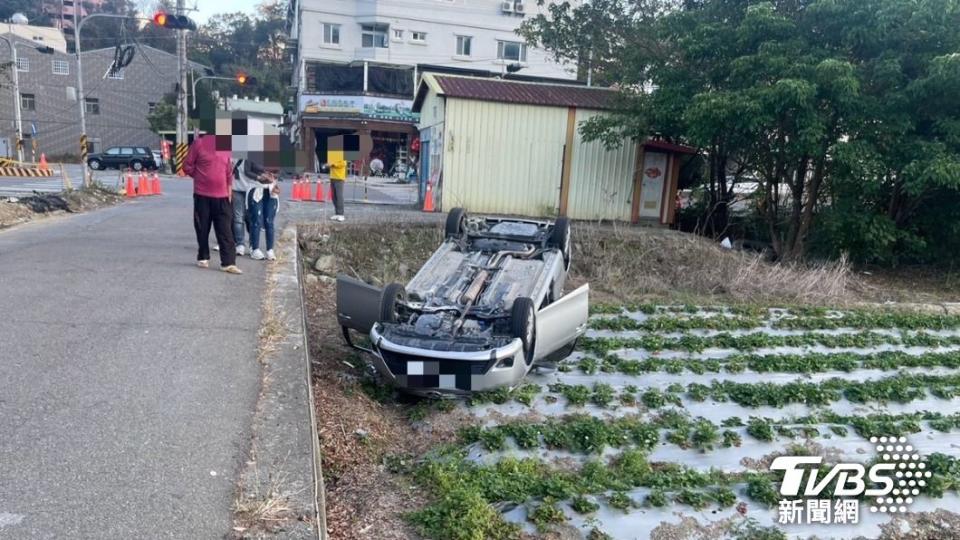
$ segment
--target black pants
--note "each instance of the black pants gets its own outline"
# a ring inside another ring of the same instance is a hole
[[[228,198],[215,198],[194,194],[194,225],[199,246],[197,260],[210,260],[209,235],[212,224],[218,243],[220,252],[221,268],[236,264],[236,248],[232,229],[233,209],[232,204]]]
[[[344,181],[330,181],[333,194],[332,196],[336,215],[344,215]]]

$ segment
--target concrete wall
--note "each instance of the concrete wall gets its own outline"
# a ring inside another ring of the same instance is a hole
[[[302,19],[295,32],[300,38],[300,59],[346,62],[364,60],[403,65],[429,64],[501,72],[506,62],[497,60],[497,40],[523,41],[515,32],[525,17],[500,12],[500,0],[301,0]],[[575,79],[575,71],[572,66],[561,66],[551,61],[543,51],[528,47],[523,75],[570,79]],[[388,48],[362,48],[360,26],[364,23],[386,24],[390,27]],[[340,45],[323,44],[323,23],[340,24]],[[457,35],[472,36],[471,56],[457,56]],[[524,0],[527,18],[547,10],[547,6],[537,6],[536,0]],[[426,40],[422,43],[412,42],[412,31],[427,32]],[[393,38],[393,29],[403,30],[403,39]]]
[[[114,145],[144,145],[159,150],[159,137],[150,130],[147,118],[150,103],[160,102],[164,95],[174,91],[176,80],[176,56],[143,45],[138,49],[133,61],[124,71],[122,80],[103,77],[113,59],[114,48],[85,52],[83,58],[85,96],[99,100],[100,114],[87,114],[87,134],[96,151]],[[75,56],[57,52],[52,55],[40,54],[26,42],[17,49],[20,56],[29,58],[30,71],[19,73],[21,93],[36,95],[36,111],[23,111],[24,135],[30,134],[32,122],[36,124],[40,151],[49,156],[63,154],[79,154],[79,111],[76,99],[77,72]],[[11,150],[15,139],[13,95],[12,88],[4,88],[0,93],[0,138],[9,138]],[[52,64],[54,59],[68,62],[69,75],[53,75]],[[25,155],[29,156],[29,141],[25,146]]]

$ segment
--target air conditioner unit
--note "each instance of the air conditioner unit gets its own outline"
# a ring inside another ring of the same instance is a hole
[[[501,1],[501,11],[505,13],[514,13],[514,2],[509,0]]]
[[[514,12],[521,15],[525,13],[525,8],[523,2],[517,1],[514,5]]]

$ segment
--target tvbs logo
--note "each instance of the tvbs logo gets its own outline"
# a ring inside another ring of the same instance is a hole
[[[870,442],[877,445],[878,461],[868,467],[858,463],[839,463],[826,470],[824,475],[820,468],[824,458],[820,456],[780,456],[771,463],[771,470],[784,471],[780,490],[781,495],[789,499],[780,500],[780,523],[803,523],[802,512],[814,510],[817,518],[822,518],[823,514],[820,510],[826,508],[829,515],[830,499],[840,499],[835,506],[836,511],[845,513],[844,522],[857,523],[859,510],[859,497],[864,496],[871,500],[870,511],[885,513],[904,513],[932,475],[913,447],[902,437],[871,437]],[[801,497],[798,501],[788,498]],[[832,491],[825,493],[831,485]]]

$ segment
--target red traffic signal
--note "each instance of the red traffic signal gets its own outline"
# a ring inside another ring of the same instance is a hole
[[[165,28],[177,30],[196,30],[196,25],[192,19],[184,15],[180,15],[168,14],[163,11],[157,11],[152,18],[155,25]]]
[[[247,85],[257,85],[257,78],[246,74],[241,72],[236,75],[235,79],[238,84],[242,86]]]

